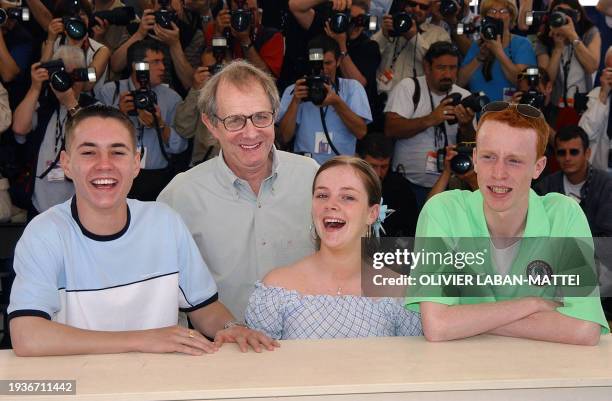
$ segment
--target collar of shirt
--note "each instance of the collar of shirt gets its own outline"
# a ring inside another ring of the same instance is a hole
[[[550,235],[550,225],[543,205],[539,195],[538,195],[530,188],[527,220],[523,237],[541,237]],[[476,236],[490,237],[484,213],[484,200],[481,191],[477,190],[470,195],[470,213],[475,228],[477,228]]]
[[[234,188],[234,199],[238,199],[240,195],[239,187],[249,188],[249,185],[247,181],[237,176],[229,167],[225,161],[223,155],[223,150],[220,150],[218,157],[216,157],[217,168],[215,170],[217,178],[221,185],[229,189]],[[272,169],[271,173],[262,183],[262,190],[268,180],[272,185],[278,175],[278,171],[279,161],[277,151],[273,144],[271,152],[272,154]],[[272,193],[274,192],[273,186],[271,189]]]

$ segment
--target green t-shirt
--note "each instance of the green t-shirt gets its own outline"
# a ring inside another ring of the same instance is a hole
[[[444,192],[430,199],[425,205],[419,217],[416,233],[417,243],[424,238],[439,238],[445,241],[461,238],[490,238],[483,210],[483,197],[480,191],[475,192],[455,190]],[[556,244],[543,238],[548,238],[553,241],[571,240],[578,245],[585,259],[592,259],[592,243],[591,234],[586,217],[577,203],[564,195],[556,193],[550,193],[545,196],[538,196],[534,191],[530,191],[526,225],[522,243],[534,239],[530,244],[537,244],[537,238],[543,239],[539,243]],[[462,296],[440,290],[439,297],[429,291],[425,296],[420,296],[418,291],[413,296],[409,295],[406,299],[406,308],[419,312],[419,303],[424,301],[441,303],[447,305],[484,303],[524,296],[526,294],[498,291],[493,287],[488,294],[486,288],[478,288],[481,293],[477,296]],[[604,315],[596,287],[594,292],[587,296],[563,296],[563,307],[556,308],[558,312],[571,317],[594,322],[600,325],[602,334],[609,333],[609,327]],[[558,259],[568,260],[563,252],[570,253],[565,247],[556,245],[548,246],[546,250],[538,249],[533,245],[522,245],[508,273],[524,275],[526,262],[536,257],[543,260]],[[538,295],[552,297],[550,287],[540,289]],[[490,259],[487,259],[487,266],[482,268],[490,273]]]

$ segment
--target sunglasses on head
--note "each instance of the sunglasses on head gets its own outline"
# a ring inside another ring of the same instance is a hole
[[[562,157],[566,156],[568,151],[571,156],[577,156],[579,155],[581,151],[580,149],[572,148],[570,149],[560,149],[556,150],[556,154],[558,157]]]
[[[503,111],[510,108],[515,108],[518,113],[525,117],[532,118],[543,118],[541,111],[534,107],[526,104],[521,104],[511,103],[503,101],[495,101],[491,102],[484,106],[482,110],[483,114],[490,112],[498,112]]]
[[[423,4],[415,2],[416,1],[407,0],[406,3],[407,6],[413,8],[417,7],[424,11],[425,11],[429,10],[430,6],[430,4]]]

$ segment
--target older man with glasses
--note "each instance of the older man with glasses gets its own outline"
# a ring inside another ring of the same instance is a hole
[[[573,344],[596,345],[601,334],[610,332],[604,316],[593,272],[592,239],[586,217],[578,204],[563,195],[553,193],[540,197],[530,188],[531,182],[541,174],[546,164],[544,153],[549,129],[539,110],[527,105],[494,102],[487,105],[478,126],[473,160],[480,190],[474,191],[448,191],[429,199],[420,215],[417,227],[417,243],[439,245],[451,242],[454,257],[463,243],[482,257],[458,270],[454,266],[422,266],[413,271],[420,282],[425,273],[442,274],[444,270],[454,276],[454,286],[422,286],[410,289],[406,307],[421,312],[424,334],[429,341],[443,341],[464,338],[482,334],[489,334]],[[555,276],[574,270],[584,281],[581,287],[555,283]],[[458,283],[456,275],[474,277],[473,282]],[[551,285],[525,285],[525,282]]]
[[[235,316],[242,317],[255,282],[274,268],[292,263],[314,252],[314,242],[311,238],[309,228],[311,224],[310,210],[312,181],[318,166],[315,160],[277,150],[274,146],[274,118],[280,103],[275,83],[270,76],[244,61],[235,61],[211,78],[202,89],[198,102],[203,122],[211,133],[220,142],[221,151],[218,157],[207,161],[178,176],[163,190],[158,199],[168,204],[182,216],[218,285],[220,298]]]

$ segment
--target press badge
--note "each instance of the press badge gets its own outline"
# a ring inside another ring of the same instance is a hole
[[[147,148],[145,147],[140,146],[138,147],[138,151],[140,154],[140,167],[141,169],[145,169],[146,168],[146,164]]]
[[[438,175],[440,174],[437,167],[437,153],[432,151],[429,151],[427,155],[426,161],[425,172],[428,174],[433,174]]]
[[[331,154],[332,152],[331,148],[327,139],[324,132],[316,132],[314,140],[314,153],[323,154]],[[328,136],[333,140],[333,134],[331,131]]]
[[[47,175],[47,180],[50,182],[60,182],[65,180],[65,177],[64,172],[59,163],[52,169],[51,169]],[[51,165],[52,162],[48,162],[48,165]]]

